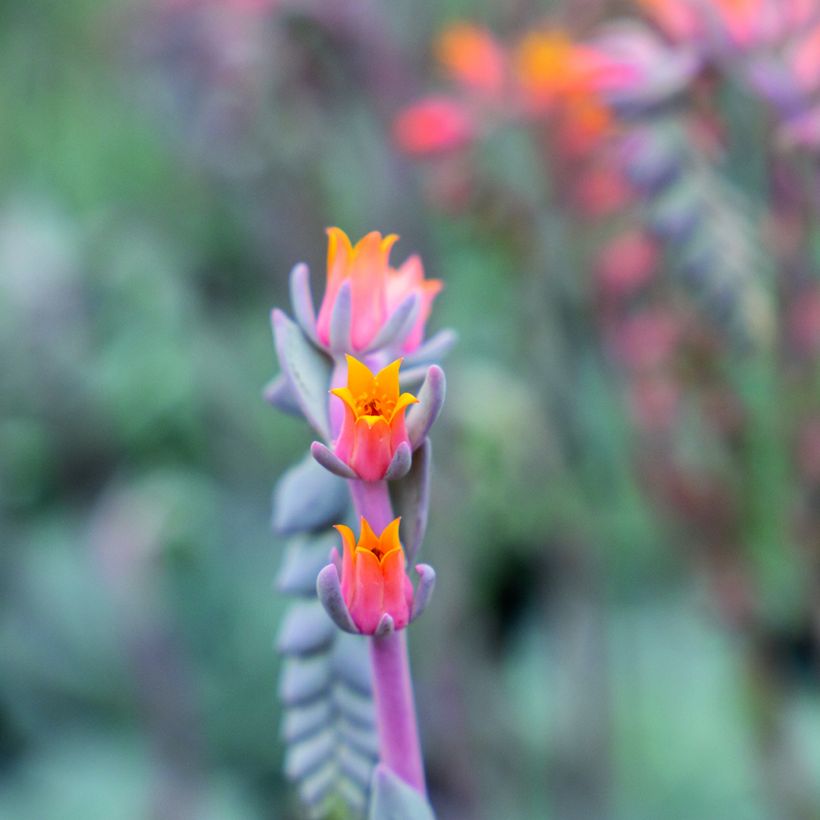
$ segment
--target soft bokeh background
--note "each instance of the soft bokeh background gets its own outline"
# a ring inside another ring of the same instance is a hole
[[[281,775],[274,637],[285,602],[271,589],[282,546],[269,529],[270,488],[311,440],[305,426],[266,407],[260,390],[274,372],[268,310],[286,304],[286,274],[297,260],[310,263],[317,286],[323,275],[326,225],[338,225],[356,238],[371,228],[401,234],[394,259],[421,252],[429,275],[446,282],[429,326],[457,328],[461,343],[445,363],[450,385],[447,408],[435,431],[434,497],[424,556],[439,572],[437,598],[410,636],[432,800],[444,818],[785,818],[794,806],[820,805],[820,717],[814,589],[816,562],[794,563],[788,509],[797,496],[791,423],[771,360],[732,349],[686,360],[682,382],[699,383],[703,367],[749,401],[754,422],[739,448],[726,447],[692,409],[679,441],[683,463],[711,466],[693,484],[719,510],[723,483],[743,485],[740,544],[750,544],[764,630],[740,628],[720,610],[735,577],[700,529],[652,498],[652,448],[643,448],[621,369],[597,324],[589,257],[601,227],[575,221],[550,190],[550,169],[521,131],[501,128],[477,153],[472,187],[441,204],[443,180],[394,149],[389,132],[397,110],[440,82],[429,44],[444,23],[463,16],[516,32],[549,11],[581,33],[605,3],[417,2],[277,3],[259,1],[7,2],[0,3],[0,695],[0,816],[10,820],[263,819],[301,817],[293,791]],[[741,157],[725,168],[759,209],[767,202],[766,184],[750,169],[770,141],[765,112],[728,83],[720,99]],[[813,409],[818,394],[815,375],[787,406]]]

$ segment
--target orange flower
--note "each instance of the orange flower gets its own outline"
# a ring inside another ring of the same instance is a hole
[[[516,71],[518,83],[524,104],[532,113],[538,114],[550,109],[557,104],[570,103],[577,105],[578,100],[588,100],[604,88],[633,78],[634,70],[614,60],[603,52],[590,46],[574,44],[562,31],[534,31],[527,35],[520,43],[516,52]]]
[[[526,103],[532,108],[539,109],[552,106],[561,96],[587,91],[589,86],[590,66],[583,49],[574,45],[567,35],[559,31],[530,32],[520,43],[516,52],[516,67],[518,81]]]
[[[353,531],[345,525],[335,525],[342,538],[343,548],[341,575],[341,586],[342,596],[355,625],[362,634],[373,634],[385,614],[391,616],[395,630],[404,628],[410,620],[414,594],[412,585],[405,571],[405,555],[399,539],[399,517],[394,520],[377,536],[363,516],[360,520],[360,537],[357,544]]]
[[[402,349],[408,352],[421,342],[425,323],[433,299],[441,288],[441,281],[424,279],[423,269],[417,257],[411,257],[397,271],[389,266],[389,252],[399,236],[392,234],[383,237],[378,231],[370,232],[354,246],[340,228],[332,227],[327,230],[329,238],[327,260],[327,283],[317,322],[317,333],[320,341],[327,346],[330,342],[331,319],[342,286],[348,281],[350,288],[350,345],[355,352],[366,348],[401,301],[413,294],[419,296],[420,306],[416,323],[402,342]]]
[[[408,406],[417,402],[417,398],[409,393],[399,393],[399,371],[401,359],[393,362],[374,375],[368,367],[351,356],[346,354],[348,368],[347,386],[329,391],[344,402],[344,415],[339,435],[334,447],[334,454],[346,464],[364,481],[377,481],[384,478],[397,450],[403,446],[409,455],[410,444],[405,425],[405,412]]]
[[[503,89],[506,70],[506,55],[491,33],[482,27],[467,23],[457,23],[446,28],[438,37],[435,48],[436,54],[441,64],[454,79],[468,89],[491,96],[500,94]]]

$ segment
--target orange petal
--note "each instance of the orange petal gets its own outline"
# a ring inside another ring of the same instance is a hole
[[[367,520],[363,516],[360,519],[360,538],[357,546],[370,551],[374,550],[379,551],[381,550],[379,537],[375,534]]]
[[[396,234],[387,234],[382,240],[380,244],[380,249],[385,255],[385,263],[390,251],[395,243],[399,240],[399,236]]]
[[[343,544],[342,568],[341,583],[343,598],[349,607],[352,602],[352,598],[354,591],[355,565],[355,553],[356,547],[354,534],[350,528],[345,525],[334,525],[341,536]]]
[[[390,420],[391,425],[396,418],[409,406],[419,402],[419,399],[408,392],[405,392],[399,396],[395,407],[391,415]]]
[[[381,546],[381,551],[386,555],[396,549],[401,550],[401,544],[399,538],[399,533],[400,517],[397,517],[385,527],[379,538]]]
[[[347,380],[347,386],[353,397],[357,398],[363,395],[369,395],[373,392],[375,385],[375,378],[372,372],[367,366],[350,355],[346,353],[346,359],[348,367]]]
[[[381,393],[389,398],[398,397],[399,391],[399,371],[403,359],[400,358],[394,361],[379,371],[375,378]]]
[[[356,400],[351,390],[347,387],[343,387],[339,388],[334,388],[329,391],[331,394],[339,397],[355,414],[356,404]]]
[[[353,249],[346,233],[337,227],[328,227],[326,231],[328,238],[327,271],[328,279],[333,278],[338,278],[337,274],[345,271],[350,261],[353,254]],[[336,265],[337,259],[340,264]]]

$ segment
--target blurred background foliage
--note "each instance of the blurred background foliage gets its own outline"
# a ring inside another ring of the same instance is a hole
[[[325,226],[338,224],[354,238],[373,228],[401,234],[396,259],[420,251],[429,275],[445,281],[430,328],[456,327],[461,342],[446,364],[450,386],[446,413],[434,432],[436,474],[425,557],[439,572],[437,599],[410,635],[432,799],[442,818],[754,818],[808,816],[820,803],[820,722],[816,612],[816,563],[796,561],[794,419],[817,413],[817,367],[800,382],[772,354],[708,345],[684,361],[684,399],[705,382],[728,384],[747,409],[742,448],[725,447],[692,401],[676,445],[707,501],[742,485],[740,518],[766,634],[727,622],[720,601],[736,592],[708,526],[657,501],[652,449],[643,448],[618,360],[597,322],[590,261],[602,227],[579,219],[561,201],[560,173],[545,162],[537,143],[515,127],[499,128],[477,150],[463,207],[437,201],[436,177],[393,147],[390,124],[399,109],[441,80],[430,45],[444,24],[463,17],[514,32],[546,15],[578,29],[632,7],[617,3],[303,2],[8,0],[0,5],[0,577],[0,817],[21,820],[300,817],[297,801],[281,773],[274,636],[283,602],[271,589],[282,546],[269,530],[269,492],[274,481],[310,442],[303,426],[266,408],[260,390],[274,370],[267,311],[286,302],[286,274],[297,260],[310,263],[316,287],[324,276]],[[729,80],[719,93],[731,149],[721,170],[757,210],[767,208],[767,113]],[[820,242],[813,216],[800,245],[814,279]]]

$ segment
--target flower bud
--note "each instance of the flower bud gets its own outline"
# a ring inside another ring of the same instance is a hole
[[[402,629],[408,624],[412,611],[414,590],[405,570],[405,555],[399,539],[399,517],[392,521],[379,536],[375,534],[366,519],[362,517],[360,521],[360,535],[358,544],[351,529],[344,525],[335,525],[343,540],[341,579],[342,596],[355,625],[362,634],[373,634],[385,615],[392,617],[393,629]]]

